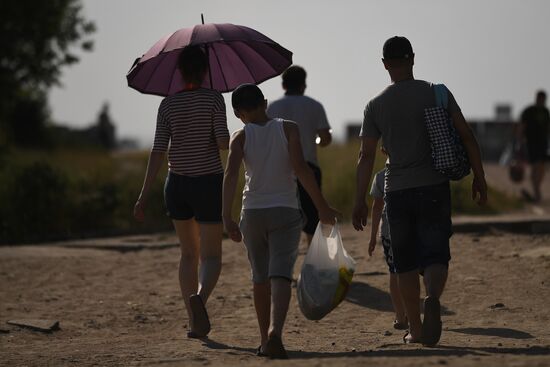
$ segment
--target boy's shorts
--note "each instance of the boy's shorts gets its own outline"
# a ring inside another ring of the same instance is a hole
[[[241,216],[240,226],[252,271],[252,279],[254,283],[264,283],[274,277],[281,277],[292,280],[294,266],[297,256],[302,227],[303,226],[301,210],[287,207],[276,207],[272,208],[252,209],[243,209]]]
[[[304,225],[303,230],[306,234],[313,235],[317,227],[319,221],[318,212],[311,198],[305,189],[298,180],[298,188],[300,203],[302,209],[306,220]],[[314,164],[308,162],[309,167],[312,169],[317,184],[320,189],[321,187],[322,175],[319,167]]]
[[[393,263],[398,274],[418,269],[422,272],[428,265],[439,264],[447,266],[450,259],[449,239],[452,234],[451,219],[451,203],[449,182],[447,181],[441,184],[387,192],[385,198],[391,241],[391,247],[393,254]]]
[[[187,220],[194,217],[197,222],[202,223],[221,223],[223,173],[193,177],[180,175],[169,172],[165,182],[164,194],[167,211],[167,215],[174,220]]]
[[[381,238],[385,259],[390,273],[396,273],[396,270],[393,261],[393,253],[391,247],[391,242],[389,238],[382,236]]]

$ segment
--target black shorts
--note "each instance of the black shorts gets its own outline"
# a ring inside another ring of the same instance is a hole
[[[547,158],[548,143],[546,140],[542,140],[538,141],[540,139],[534,140],[536,139],[527,139],[527,149],[528,159],[530,163],[546,162]]]
[[[318,212],[312,200],[298,180],[298,188],[301,207],[306,220],[303,229],[304,232],[308,234],[313,235],[316,229],[319,219]],[[308,162],[309,167],[311,168],[314,174],[317,183],[320,189],[321,187],[321,181],[322,177],[320,168],[314,164]]]
[[[450,259],[449,239],[452,234],[451,219],[451,203],[449,181],[441,184],[388,192],[384,195],[387,208],[387,216],[390,230],[391,246],[393,257],[393,264],[397,273],[407,272],[417,269],[421,271],[429,265],[440,264],[447,266]]]
[[[169,172],[165,183],[164,197],[168,216],[174,220],[187,220],[193,218],[198,222],[205,223],[220,223],[222,220],[222,195],[223,173],[194,177],[184,176]]]

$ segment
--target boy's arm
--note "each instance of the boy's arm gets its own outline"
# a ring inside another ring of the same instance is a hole
[[[452,113],[451,117],[453,122],[453,125],[460,136],[466,150],[474,176],[472,184],[472,199],[477,201],[478,205],[484,205],[487,201],[487,185],[485,180],[485,176],[481,160],[481,153],[477,141],[460,110],[459,110]]]
[[[373,201],[372,210],[371,236],[370,239],[368,251],[370,257],[372,254],[376,245],[378,231],[383,209],[384,205],[384,201],[382,197],[375,197]]]
[[[226,137],[222,138],[216,138],[216,143],[218,147],[219,150],[227,150],[229,146],[229,141],[230,139]]]
[[[356,186],[355,205],[353,210],[352,219],[353,226],[357,230],[363,230],[367,223],[368,209],[366,202],[366,195],[369,182],[372,174],[377,147],[378,139],[369,137],[362,137],[361,145],[356,173]]]
[[[307,164],[304,158],[300,141],[300,137],[298,129],[295,123],[288,121],[284,121],[284,126],[285,134],[287,137],[290,160],[296,176],[314,203],[319,213],[319,219],[321,223],[335,225],[335,218],[339,213],[329,206],[322,194],[320,189],[317,184],[313,173],[311,169]]]
[[[229,151],[226,168],[225,170],[223,184],[222,215],[225,228],[231,239],[236,242],[240,242],[242,238],[242,235],[236,222],[234,222],[231,214],[233,201],[238,179],[239,170],[244,154],[243,148],[244,146],[244,130],[238,130],[233,135],[229,147]]]

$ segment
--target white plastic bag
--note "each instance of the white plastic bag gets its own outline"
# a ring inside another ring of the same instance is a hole
[[[340,233],[337,224],[333,227],[329,236],[325,237],[322,232],[322,224],[319,222],[302,266],[301,272],[297,284],[297,296],[301,312],[307,318],[311,320],[320,320],[337,306],[345,297],[350,286],[355,268],[355,261],[344,249]]]

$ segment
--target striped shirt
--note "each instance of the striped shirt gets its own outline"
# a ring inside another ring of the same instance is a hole
[[[199,176],[211,174],[224,173],[216,140],[218,138],[229,138],[224,99],[220,93],[213,90],[200,88],[196,90],[184,91],[174,95],[166,97],[159,106],[155,136],[152,152],[168,152],[168,166],[170,171],[177,174],[187,176]]]

